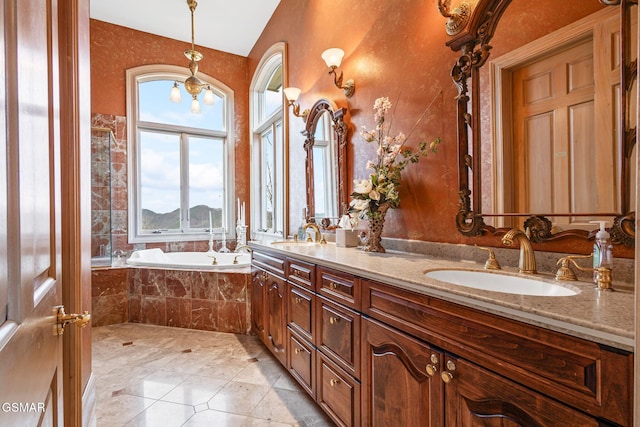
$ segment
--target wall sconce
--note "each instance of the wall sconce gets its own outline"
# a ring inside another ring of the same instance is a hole
[[[309,113],[309,109],[305,109],[301,114],[300,111],[300,105],[296,103],[297,100],[301,92],[300,88],[292,87],[288,87],[283,89],[285,96],[288,101],[288,106],[293,106],[293,114],[297,117],[301,117],[305,122]]]
[[[464,29],[470,17],[472,8],[468,1],[462,1],[457,7],[450,11],[450,4],[451,0],[438,0],[438,9],[442,16],[448,18],[446,25],[446,31],[448,35],[453,36],[457,34]]]
[[[330,69],[329,74],[334,74],[334,82],[337,87],[344,90],[345,96],[349,98],[354,94],[355,88],[355,83],[353,79],[346,80],[345,86],[342,86],[343,76],[342,71],[338,77],[335,69],[339,67],[344,56],[344,50],[337,48],[331,48],[326,50],[321,54],[322,58]]]

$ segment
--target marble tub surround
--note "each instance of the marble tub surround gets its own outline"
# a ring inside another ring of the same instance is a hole
[[[249,294],[247,290],[250,278],[250,266],[223,272],[212,272],[189,270],[169,270],[146,268],[130,268],[128,277],[129,295],[129,321],[132,322],[184,328],[245,334],[249,332],[250,318]]]
[[[185,426],[309,426],[320,427],[333,425],[316,405],[254,336],[179,329],[148,325],[126,323],[94,328],[92,336],[93,372],[96,378],[96,425],[110,427],[139,425],[171,427]]]
[[[479,262],[458,257],[453,260],[442,258],[448,252],[440,251],[439,256],[390,251],[385,254],[366,253],[354,248],[341,248],[331,243],[323,245],[272,245],[267,241],[254,241],[249,243],[255,250],[269,250],[312,263],[338,269],[358,276],[391,284],[399,287],[509,318],[628,351],[633,351],[634,341],[634,298],[632,289],[621,286],[614,292],[598,291],[592,282],[571,282],[567,285],[580,291],[577,295],[561,297],[529,296],[486,291],[450,284],[426,277],[424,272],[434,269],[482,269],[487,256],[485,251],[470,247],[479,253]],[[499,258],[505,273],[517,275],[517,255],[513,264]],[[552,273],[542,273],[534,277],[557,284]],[[388,242],[385,238],[385,245],[389,248]]]
[[[250,318],[249,293],[247,289],[250,282],[250,267],[228,269],[223,272],[184,270],[170,270],[127,267],[127,268],[92,269],[92,324],[96,326],[109,325],[124,322],[142,323],[183,328],[246,334],[249,332]]]

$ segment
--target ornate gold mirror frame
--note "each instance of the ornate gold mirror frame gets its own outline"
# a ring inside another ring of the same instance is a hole
[[[344,120],[346,108],[339,108],[332,102],[325,99],[321,99],[313,105],[306,119],[305,130],[301,132],[305,137],[304,148],[306,152],[306,159],[305,164],[306,168],[307,208],[311,216],[315,212],[314,205],[315,196],[314,191],[314,173],[313,150],[315,139],[316,128],[320,119],[324,113],[328,113],[331,120],[336,146],[336,171],[337,199],[338,217],[347,211],[349,201],[345,183],[347,164],[347,141],[348,127]]]
[[[527,217],[523,225],[529,229],[531,242],[543,242],[570,236],[589,239],[596,233],[583,230],[569,230],[553,233],[551,221],[542,213],[524,213],[483,215],[481,201],[481,173],[472,173],[481,169],[480,111],[480,69],[487,61],[491,47],[490,43],[497,25],[503,13],[512,0],[478,0],[466,27],[446,44],[453,50],[460,51],[460,56],[450,73],[458,89],[457,104],[458,167],[459,171],[459,206],[456,218],[457,227],[464,236],[479,236],[487,233],[502,234],[507,229],[497,229],[484,223],[483,216],[514,216]],[[631,176],[630,171],[631,154],[637,138],[636,128],[630,128],[627,105],[629,94],[637,76],[637,61],[630,61],[630,7],[637,4],[638,0],[599,0],[603,5],[620,7],[621,36],[621,80],[622,84],[620,129],[624,129],[621,153],[620,191],[621,211],[617,213],[610,231],[615,243],[631,247],[635,246],[635,214],[630,205]]]

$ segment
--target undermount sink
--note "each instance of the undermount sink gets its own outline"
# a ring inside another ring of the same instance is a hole
[[[424,273],[427,277],[441,281],[461,286],[482,290],[506,293],[519,295],[538,296],[570,296],[575,295],[580,292],[568,287],[531,278],[484,271],[470,270],[442,269],[444,270],[434,270]]]

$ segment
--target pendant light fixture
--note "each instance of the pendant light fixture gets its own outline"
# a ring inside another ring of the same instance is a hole
[[[203,58],[203,54],[195,50],[194,35],[194,13],[198,3],[194,0],[186,0],[191,13],[191,49],[184,51],[185,57],[190,60],[189,65],[191,76],[186,79],[183,83],[187,92],[192,96],[191,112],[196,113],[200,113],[200,104],[197,97],[204,88],[205,92],[203,102],[208,105],[214,104],[214,95],[210,85],[201,81],[196,75],[198,71],[198,62]],[[171,89],[170,100],[177,103],[181,102],[181,98],[179,86],[180,82],[176,81]]]

